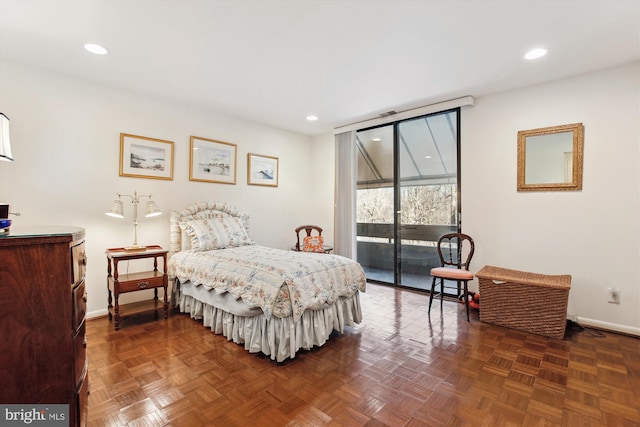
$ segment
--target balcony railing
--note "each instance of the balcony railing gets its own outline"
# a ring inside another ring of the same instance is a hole
[[[440,236],[444,234],[457,231],[455,225],[422,225],[406,224],[400,226],[400,238],[404,241],[411,241],[432,242],[436,243]],[[394,230],[394,225],[385,223],[357,223],[357,237],[371,237],[388,239],[389,242],[392,242]]]
[[[440,266],[437,250],[437,240],[444,234],[456,231],[456,227],[451,225],[402,225],[398,237],[401,241],[399,257],[401,276],[411,275],[411,283],[418,283],[413,287],[424,288],[430,285],[431,278],[430,273],[431,268]],[[388,277],[386,281],[393,282],[394,272],[394,245],[393,224],[385,224],[357,223],[357,231],[358,239],[357,243],[358,261],[368,273],[375,271],[377,277]],[[402,280],[407,284],[409,280]]]

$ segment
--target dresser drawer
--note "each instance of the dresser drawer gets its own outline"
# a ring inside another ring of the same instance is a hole
[[[86,291],[85,286],[85,282],[81,281],[78,285],[73,288],[72,313],[72,331],[76,331],[83,322],[85,318],[87,303]]]
[[[85,323],[83,322],[79,331],[73,338],[74,353],[75,363],[74,362],[75,370],[75,384],[78,385],[86,375],[87,367],[86,346]]]
[[[119,276],[119,292],[121,293],[132,292],[147,289],[160,288],[164,286],[164,277],[162,273],[155,272],[155,274],[147,272],[145,273],[137,273]]]
[[[87,261],[85,249],[85,244],[83,240],[82,242],[78,244],[71,247],[71,264],[73,283],[77,283],[84,279],[86,271],[86,265]]]
[[[76,419],[73,425],[81,427],[87,426],[88,410],[88,400],[90,392],[89,389],[89,379],[87,375],[84,379],[75,397],[76,401],[76,410],[74,414],[73,414]]]

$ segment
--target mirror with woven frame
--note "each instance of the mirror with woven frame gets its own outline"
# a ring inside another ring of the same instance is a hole
[[[582,123],[571,124],[519,131],[518,135],[517,191],[580,191],[582,187],[583,141],[584,128]]]

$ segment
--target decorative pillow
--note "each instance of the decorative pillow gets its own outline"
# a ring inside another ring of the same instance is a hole
[[[316,252],[320,253],[324,252],[323,241],[323,236],[306,236],[303,240],[303,247],[302,252]]]
[[[236,217],[212,217],[212,218],[189,220],[180,224],[181,228],[185,231],[190,238],[191,242],[191,249],[195,251],[202,251],[255,244],[248,235],[241,220]]]
[[[201,211],[193,213],[189,215],[183,216],[178,224],[182,230],[181,237],[181,250],[188,250],[192,249],[191,244],[191,237],[186,231],[186,224],[192,221],[212,218],[216,218],[231,217],[226,213],[218,211]]]

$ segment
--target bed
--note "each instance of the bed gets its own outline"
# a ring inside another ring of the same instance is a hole
[[[201,202],[171,213],[170,222],[170,247],[168,265],[169,278],[174,285],[172,289],[172,304],[181,312],[203,322],[204,326],[238,344],[251,353],[261,352],[278,362],[294,357],[300,349],[308,350],[324,345],[334,331],[342,333],[345,327],[361,322],[362,316],[359,293],[365,291],[366,281],[362,267],[355,261],[338,255],[301,252],[266,247],[256,244],[249,236],[248,215],[225,202]]]

